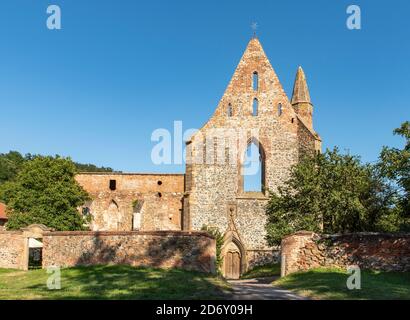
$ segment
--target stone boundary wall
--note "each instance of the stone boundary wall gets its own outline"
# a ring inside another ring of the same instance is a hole
[[[48,232],[43,234],[43,268],[51,266],[69,267],[81,265],[122,264],[137,266],[141,266],[165,268],[179,268],[210,273],[215,273],[216,242],[214,238],[208,234],[203,232],[161,231],[133,231],[111,232]]]
[[[20,269],[24,270],[27,269],[28,258],[27,245],[27,239],[21,231],[0,231],[0,268]]]
[[[357,265],[363,269],[368,269],[384,271],[397,271],[401,272],[410,271],[410,234],[357,233],[334,235],[318,235],[312,232],[301,231],[283,238],[281,246],[282,250],[281,255],[281,260],[282,264],[281,271],[282,276],[295,272],[318,267],[338,267],[345,268],[351,265]]]
[[[280,254],[281,252],[279,247],[275,247],[275,248],[268,250],[248,250],[246,251],[248,263],[247,268],[248,266],[248,270],[250,270],[256,267],[261,266],[267,265],[274,264],[278,263],[280,260]]]

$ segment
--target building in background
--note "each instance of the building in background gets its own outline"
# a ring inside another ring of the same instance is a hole
[[[111,173],[81,174],[75,178],[91,196],[92,200],[81,209],[83,213],[92,215],[91,229],[111,231],[144,230],[200,230],[205,226],[219,229],[224,236],[222,273],[228,278],[237,278],[249,268],[258,265],[273,262],[278,259],[278,249],[267,246],[265,226],[266,220],[265,207],[268,201],[268,191],[276,191],[289,176],[290,168],[297,163],[303,154],[317,152],[321,150],[321,139],[313,128],[313,109],[305,75],[301,67],[297,71],[292,97],[288,98],[258,39],[253,37],[249,43],[223,96],[211,118],[187,143],[187,162],[185,175],[177,174],[115,174]],[[254,174],[246,174],[247,168],[253,161],[257,164]],[[256,158],[246,161],[249,150],[257,154]]]

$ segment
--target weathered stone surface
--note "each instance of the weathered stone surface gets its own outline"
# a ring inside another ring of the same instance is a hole
[[[189,220],[186,224],[196,231],[204,225],[216,227],[223,233],[234,232],[244,248],[241,257],[246,260],[247,269],[256,263],[256,257],[260,255],[260,261],[267,261],[270,255],[272,263],[276,259],[265,240],[267,189],[275,192],[289,176],[290,169],[300,158],[303,153],[320,150],[320,137],[313,131],[311,119],[305,124],[290,102],[258,39],[251,39],[225,92],[211,118],[187,144],[186,192],[184,210],[184,214]],[[263,152],[263,164],[264,168],[263,181],[265,192],[249,194],[243,191],[242,160],[247,146],[250,141],[257,141]],[[255,97],[258,101],[258,115],[252,115],[252,107]],[[257,89],[252,86],[253,76],[257,71],[258,81]],[[236,212],[233,222],[228,213],[232,206]],[[210,144],[212,135],[215,135],[214,143]],[[264,254],[270,250],[269,254],[263,258]],[[253,254],[259,250],[261,255]]]
[[[138,209],[141,217],[140,230],[181,230],[181,224],[182,201],[184,190],[184,175],[178,174],[127,174],[100,173],[96,174],[80,174],[76,176],[77,182],[92,196],[92,201],[87,204],[92,215],[91,230],[96,231],[129,231],[133,230],[134,205],[135,201],[139,201],[140,205]],[[116,180],[116,190],[110,190],[109,185],[111,180]]]
[[[23,235],[23,232],[18,231],[14,232],[0,231],[0,268],[22,269],[26,268],[25,264],[27,259],[25,259],[24,254],[27,253],[26,248],[26,239]]]
[[[281,247],[282,251],[282,274],[285,275],[302,270],[306,270],[322,266],[327,267],[338,267],[345,268],[351,265],[357,265],[363,269],[367,269],[387,271],[410,271],[410,234],[390,234],[368,233],[361,233],[337,235],[327,235],[319,236],[310,232],[298,232],[283,239]]]
[[[142,266],[168,268],[180,268],[205,272],[215,273],[215,260],[216,248],[215,239],[203,232],[159,231],[143,232],[131,231],[133,232],[52,232],[43,234],[43,267],[54,266],[66,267],[82,265],[117,264],[125,264],[135,266]]]
[[[239,251],[241,272],[255,265],[278,261],[278,251],[268,246],[265,239],[266,207],[268,190],[275,192],[289,176],[290,169],[304,153],[318,151],[321,147],[321,140],[313,128],[313,111],[305,75],[300,67],[297,73],[292,100],[288,98],[258,39],[254,38],[249,43],[225,92],[211,118],[191,139],[187,144],[187,160],[185,177],[181,175],[172,175],[82,174],[77,176],[77,181],[92,195],[93,199],[89,206],[93,219],[91,230],[127,231],[132,229],[134,215],[132,205],[136,199],[142,202],[140,230],[199,230],[204,226],[217,227],[225,236],[224,248],[229,248],[229,242],[234,241]],[[263,192],[245,193],[243,187],[242,162],[247,146],[251,141],[259,144],[263,166]],[[108,184],[112,178],[117,181],[117,190],[111,191]],[[258,103],[257,113],[253,115],[253,103],[257,99]],[[162,186],[156,183],[161,180]]]

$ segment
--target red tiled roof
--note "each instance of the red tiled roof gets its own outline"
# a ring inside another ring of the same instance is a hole
[[[6,205],[2,203],[0,203],[0,219],[7,219],[6,212],[5,214],[6,209]]]

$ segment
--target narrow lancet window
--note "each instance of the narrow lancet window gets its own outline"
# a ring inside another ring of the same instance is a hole
[[[233,111],[232,106],[230,103],[227,108],[227,115],[228,117],[232,117],[233,115]]]
[[[255,98],[253,101],[253,110],[252,114],[253,116],[257,116],[258,114],[258,99]]]
[[[281,116],[283,111],[282,109],[282,105],[280,102],[278,105],[278,111],[277,109],[278,115],[279,116]]]
[[[257,91],[258,89],[258,84],[259,86],[258,79],[259,81],[258,77],[258,73],[255,71],[253,74],[253,90]]]

